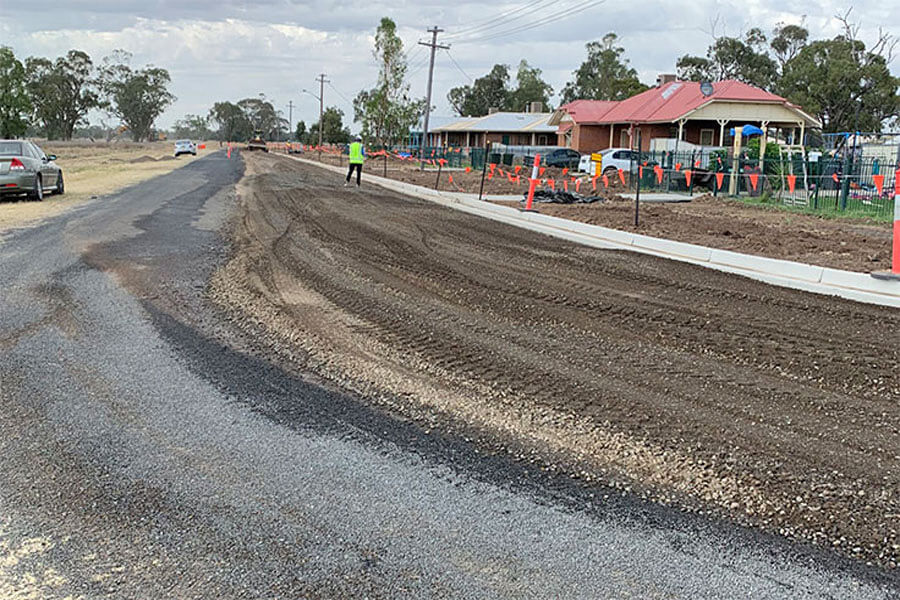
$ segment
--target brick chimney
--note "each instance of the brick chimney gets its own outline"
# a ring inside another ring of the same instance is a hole
[[[677,74],[659,74],[657,78],[657,88],[672,82],[677,81]]]

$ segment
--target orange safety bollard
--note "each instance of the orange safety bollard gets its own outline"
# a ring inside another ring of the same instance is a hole
[[[529,180],[529,189],[526,201],[526,206],[522,210],[530,212],[534,211],[533,206],[533,201],[535,190],[538,180],[539,173],[543,170],[540,167],[540,154],[536,154],[534,161],[531,177]]]
[[[894,209],[893,232],[892,255],[892,263],[890,271],[873,272],[872,276],[879,279],[890,280],[900,282],[900,169],[897,169],[894,175]]]

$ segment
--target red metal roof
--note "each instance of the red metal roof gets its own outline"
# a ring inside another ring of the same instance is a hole
[[[595,123],[600,122],[604,115],[619,103],[615,101],[575,100],[561,107],[561,108],[566,109],[576,123]]]
[[[561,107],[569,113],[576,123],[602,124],[611,123],[647,122],[673,122],[711,101],[718,100],[784,104],[789,105],[788,101],[781,97],[745,83],[734,80],[726,80],[713,83],[713,94],[708,97],[702,95],[699,82],[676,81],[651,89],[620,102],[581,100],[574,101]]]

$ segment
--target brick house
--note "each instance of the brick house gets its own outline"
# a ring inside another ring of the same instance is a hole
[[[640,130],[642,151],[651,150],[652,139],[675,139],[702,146],[725,146],[730,140],[729,129],[747,124],[757,125],[765,132],[774,129],[784,130],[800,143],[804,138],[805,129],[822,127],[818,120],[784,98],[736,80],[719,81],[711,84],[711,89],[701,90],[701,83],[675,80],[669,76],[663,76],[658,86],[622,101],[577,100],[564,105],[555,111],[549,121],[549,125],[558,125],[558,144],[588,153],[612,147],[631,147],[632,136]]]
[[[548,124],[554,113],[536,112],[496,112],[480,117],[462,117],[433,128],[429,133],[429,146],[483,147],[487,141],[512,146],[552,146],[557,144],[557,126]]]

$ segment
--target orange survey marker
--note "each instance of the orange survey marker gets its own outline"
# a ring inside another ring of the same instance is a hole
[[[716,180],[717,184],[717,189],[721,189],[724,179],[724,173],[718,171],[715,175]]]
[[[676,171],[680,171],[682,166],[681,163],[676,163],[675,165],[675,169]]]
[[[882,174],[876,174],[872,176],[873,182],[876,187],[879,196],[883,195],[884,175]]]
[[[786,176],[786,178],[787,182],[790,193],[792,193],[793,195],[795,188],[797,175],[790,174]]]
[[[748,175],[753,190],[755,191],[757,189],[759,176],[757,173],[752,173]]]
[[[689,169],[685,169],[684,172],[685,177],[687,186],[690,187],[691,183],[692,175],[692,171]]]
[[[656,173],[657,179],[659,184],[661,184],[663,179],[663,175],[664,171],[659,165],[655,165],[657,166],[654,166],[654,172]]]
[[[625,184],[624,172],[622,169],[618,169],[618,175],[621,182],[624,187]]]

